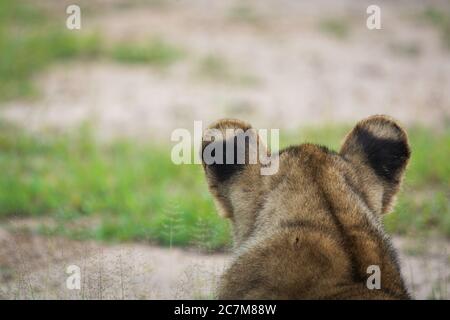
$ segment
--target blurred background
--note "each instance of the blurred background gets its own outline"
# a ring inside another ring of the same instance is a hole
[[[282,145],[316,142],[337,149],[346,132],[359,120],[372,114],[387,114],[399,120],[408,129],[413,151],[404,186],[393,213],[387,215],[384,222],[399,252],[405,280],[414,296],[421,299],[449,299],[450,274],[450,1],[272,0],[265,1],[157,0],[58,0],[1,0],[0,10],[0,299],[64,298],[69,299],[211,298],[217,278],[229,259],[230,237],[228,223],[217,216],[199,165],[174,165],[170,159],[170,133],[178,127],[193,131],[193,120],[202,120],[205,126],[218,118],[233,117],[248,121],[256,128],[280,128]],[[81,7],[81,30],[66,29],[67,5],[76,4]],[[377,4],[381,10],[381,31],[366,28],[367,6]],[[70,264],[81,268],[82,285],[80,290],[68,290],[66,269]]]

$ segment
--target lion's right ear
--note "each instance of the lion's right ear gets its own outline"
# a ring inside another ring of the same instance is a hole
[[[377,115],[370,117],[359,122],[347,136],[341,148],[340,153],[343,157],[352,162],[357,166],[358,172],[368,183],[372,185],[372,190],[381,190],[379,197],[381,201],[380,205],[381,213],[385,213],[389,211],[395,195],[399,189],[406,166],[410,157],[410,149],[406,132],[396,121],[386,116]]]

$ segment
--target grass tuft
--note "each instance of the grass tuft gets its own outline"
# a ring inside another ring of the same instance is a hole
[[[348,37],[350,33],[350,28],[348,24],[344,19],[333,18],[329,18],[321,21],[320,20],[319,26],[319,30],[336,38],[340,39],[344,39]]]
[[[179,60],[184,54],[182,50],[165,42],[160,39],[154,39],[149,42],[150,43],[139,45],[132,43],[123,43],[115,45],[111,53],[112,58],[120,62],[129,63],[147,63],[152,65],[165,67]]]

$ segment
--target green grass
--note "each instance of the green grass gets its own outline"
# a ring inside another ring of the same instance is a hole
[[[197,165],[175,166],[170,159],[170,149],[158,146],[134,144],[126,141],[117,141],[107,145],[99,145],[92,137],[87,129],[83,129],[78,137],[33,137],[1,123],[0,133],[0,217],[48,216],[55,219],[56,226],[42,226],[39,231],[49,233],[56,233],[82,239],[89,238],[104,240],[144,240],[166,245],[187,245],[198,246],[204,249],[218,249],[227,244],[229,235],[227,222],[217,216],[205,184],[201,167]]]
[[[127,43],[116,44],[111,51],[111,56],[116,60],[120,62],[131,63],[147,63],[159,66],[167,66],[178,60],[183,56],[184,52],[180,49],[160,39],[154,39],[145,44]]]
[[[123,63],[145,63],[156,66],[167,66],[179,59],[182,55],[182,50],[165,42],[161,39],[154,39],[145,44],[135,43],[114,43],[108,46],[103,42],[99,34],[80,31],[71,31],[66,29],[64,19],[46,11],[30,1],[26,2],[19,0],[1,0],[0,6],[0,102],[16,98],[33,96],[37,92],[33,84],[33,77],[54,62],[66,61],[70,59],[111,59]]]
[[[229,224],[217,215],[206,186],[200,165],[174,165],[170,159],[170,147],[121,140],[100,144],[94,139],[88,128],[81,128],[76,135],[51,135],[33,136],[4,123],[0,124],[0,219],[20,217],[48,217],[56,224],[42,224],[37,230],[46,234],[58,234],[80,239],[89,239],[123,241],[147,241],[168,246],[192,246],[207,250],[217,250],[230,244]],[[389,232],[415,235],[433,232],[450,237],[450,218],[449,191],[450,171],[449,160],[450,130],[438,134],[414,127],[409,131],[413,150],[412,160],[408,169],[404,187],[394,212],[386,217],[385,222]],[[343,136],[347,131],[347,127],[319,127],[289,133],[281,137],[283,146],[305,142],[321,143],[337,149]]]
[[[439,135],[433,135],[428,131],[420,128],[416,128],[410,131],[409,135],[413,152],[405,179],[404,186],[393,214],[389,215],[386,219],[388,230],[403,233],[409,233],[432,232],[437,231],[447,236],[450,236],[450,131],[449,127]]]
[[[414,128],[409,134],[412,150],[412,156],[405,179],[404,186],[393,214],[386,216],[386,223],[388,230],[395,232],[413,234],[428,232],[438,232],[450,237],[450,127],[439,134],[433,134],[429,131],[419,128]]]
[[[350,28],[348,22],[342,18],[343,19],[337,18],[329,18],[323,20],[319,22],[319,30],[336,38],[340,39],[344,39],[348,37],[350,33]]]

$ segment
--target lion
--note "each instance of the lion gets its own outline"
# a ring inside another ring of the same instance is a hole
[[[345,138],[339,152],[332,151],[326,147],[307,143],[286,148],[278,152],[279,167],[277,172],[271,175],[260,175],[261,162],[249,163],[249,150],[270,153],[263,145],[260,138],[246,139],[244,146],[234,146],[235,154],[244,150],[246,161],[238,163],[202,163],[208,186],[220,214],[231,221],[233,236],[233,259],[221,277],[216,298],[223,299],[411,299],[402,277],[397,255],[382,225],[382,216],[391,211],[411,154],[406,131],[392,118],[382,115],[375,115],[358,122]],[[221,144],[225,149],[223,156],[230,151],[226,148],[228,139],[233,139],[252,128],[247,122],[233,119],[222,119],[213,124],[208,128],[224,132],[231,129],[237,134],[216,140],[203,136],[202,150],[209,146]],[[379,268],[380,282],[379,289],[368,286],[369,269]]]

